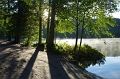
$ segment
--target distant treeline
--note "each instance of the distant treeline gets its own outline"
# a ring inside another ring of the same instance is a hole
[[[120,36],[120,19],[116,18],[115,19],[117,24],[118,25],[114,27],[110,27],[110,32],[116,37],[114,38],[119,38]],[[63,34],[61,33],[55,33],[55,37],[58,38],[75,38],[76,34],[75,36],[75,33],[70,34],[70,33]],[[94,35],[90,34],[85,34],[84,33],[83,38],[95,38]],[[46,38],[47,33],[46,35],[46,33],[47,31],[45,27],[43,30],[43,38]],[[0,38],[5,38],[5,37],[1,32],[0,34]],[[108,36],[102,35],[101,34],[101,38],[108,38]],[[80,28],[79,31],[79,35],[81,31],[81,30]]]
[[[116,18],[115,18],[117,25],[117,26],[112,27],[108,26],[110,27],[110,32],[116,37],[114,38],[119,38],[120,36],[120,19]],[[57,33],[54,35],[58,38],[75,38],[76,34],[75,36],[75,33],[70,34],[70,33],[63,34],[61,33]],[[83,38],[94,38],[96,37],[92,34],[84,34]],[[46,35],[46,29],[43,30],[43,35],[45,36],[43,36],[45,39]],[[108,38],[108,36],[102,35],[101,34],[101,38]],[[79,35],[81,31],[81,30],[80,28],[79,31]]]

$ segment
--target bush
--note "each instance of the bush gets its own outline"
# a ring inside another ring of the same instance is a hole
[[[59,44],[55,44],[53,48],[54,53],[63,54],[72,54],[73,52],[73,50],[74,46],[70,46],[69,44],[65,43],[61,43]]]
[[[84,45],[80,47],[80,49],[79,51],[77,47],[77,50],[76,51],[78,52],[74,53],[73,49],[74,51],[74,46],[70,46],[69,44],[65,43],[60,43],[62,44],[58,44],[54,45],[53,50],[54,53],[63,54],[67,54],[72,56],[72,60],[73,59],[78,61],[78,65],[84,69],[91,65],[93,65],[100,64],[98,65],[104,64],[105,60],[105,55],[101,52],[97,50],[96,49],[91,47],[87,45]],[[80,46],[76,46],[78,47]]]
[[[30,39],[26,38],[24,38],[23,45],[24,46],[31,46],[32,45],[32,41]]]
[[[79,65],[83,68],[87,68],[88,66],[93,65],[100,64],[98,65],[104,64],[105,60],[105,55],[101,52],[97,50],[96,49],[91,47],[87,45],[83,45],[80,49],[81,50],[76,52],[78,53],[74,56],[78,56]]]

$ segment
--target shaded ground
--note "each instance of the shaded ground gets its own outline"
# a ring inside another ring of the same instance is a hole
[[[20,45],[15,45],[5,42],[0,41],[0,79],[104,79],[102,78],[97,76],[79,68],[71,63],[65,60],[60,56],[54,54],[43,52],[41,52],[32,47],[30,48],[24,47],[20,47]]]

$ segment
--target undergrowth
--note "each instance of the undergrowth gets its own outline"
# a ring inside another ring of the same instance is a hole
[[[66,43],[62,43],[60,44],[55,44],[52,51],[55,53],[60,54],[67,54],[69,59],[72,60],[76,60],[77,61],[79,66],[84,69],[91,65],[93,65],[100,64],[98,65],[104,64],[105,60],[105,55],[101,52],[97,50],[96,49],[91,47],[91,46],[85,44],[80,47],[80,51],[78,47],[80,46],[77,46],[77,48],[76,52],[72,51],[74,50],[74,46],[72,46]]]

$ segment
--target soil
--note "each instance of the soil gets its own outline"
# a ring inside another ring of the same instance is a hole
[[[85,70],[83,70],[75,65],[68,61],[63,59],[64,58],[60,56],[62,55],[58,55],[51,53],[48,52],[48,53],[44,51],[40,51],[33,47],[22,47],[21,45],[17,44],[13,44],[6,41],[0,41],[0,79],[105,79],[101,77],[89,72]]]

